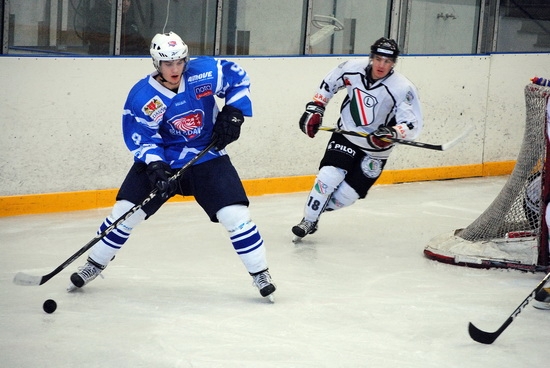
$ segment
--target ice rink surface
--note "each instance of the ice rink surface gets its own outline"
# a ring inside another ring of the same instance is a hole
[[[290,228],[301,219],[306,193],[251,197],[251,213],[264,238],[271,272],[277,287],[274,304],[261,297],[234,251],[222,226],[211,223],[195,202],[169,203],[154,216],[136,228],[127,244],[100,277],[76,293],[65,293],[69,275],[85,262],[84,256],[42,286],[17,286],[11,281],[18,270],[37,275],[49,273],[94,237],[97,227],[111,209],[0,218],[0,366],[8,368],[115,367],[188,368],[293,367],[470,368],[545,367],[549,365],[550,331],[550,311],[538,310],[529,305],[491,346],[473,342],[467,332],[468,321],[487,331],[496,331],[545,275],[506,270],[484,270],[447,265],[424,258],[423,248],[432,237],[470,224],[491,203],[508,178],[496,177],[375,186],[367,198],[344,210],[323,214],[318,232],[294,245]],[[58,302],[57,311],[50,315],[42,311],[42,303],[50,297]]]

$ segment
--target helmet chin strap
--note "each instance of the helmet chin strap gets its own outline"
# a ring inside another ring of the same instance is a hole
[[[158,76],[158,80],[164,87],[177,93],[178,87],[179,89],[179,84],[174,84],[165,79],[160,71],[159,72]]]
[[[160,81],[164,83],[164,82],[168,82],[163,76],[161,72],[160,73],[160,69],[158,72],[159,72],[158,76],[159,76]]]

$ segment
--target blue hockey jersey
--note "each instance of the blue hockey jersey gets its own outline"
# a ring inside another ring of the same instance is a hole
[[[171,168],[180,168],[208,145],[212,140],[212,132],[219,109],[216,103],[215,96],[225,100],[225,104],[230,105],[240,110],[244,116],[252,116],[252,107],[249,88],[250,82],[247,74],[241,67],[230,61],[208,57],[200,57],[189,61],[177,93],[168,90],[154,79],[158,72],[152,74],[139,81],[130,91],[124,107],[122,122],[122,128],[125,143],[134,156],[135,160],[147,163],[161,160],[170,164]],[[212,150],[196,163],[200,163],[225,154],[224,150],[218,151]]]

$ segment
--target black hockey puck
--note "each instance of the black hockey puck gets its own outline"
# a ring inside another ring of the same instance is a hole
[[[49,314],[54,313],[57,307],[57,303],[53,300],[51,299],[47,299],[43,304],[43,310],[47,313]]]

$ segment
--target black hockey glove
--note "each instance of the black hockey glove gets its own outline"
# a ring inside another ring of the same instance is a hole
[[[158,193],[162,199],[166,200],[173,196],[177,189],[177,181],[170,181],[169,179],[172,174],[170,166],[166,163],[162,161],[155,161],[148,164],[146,169],[146,173],[153,187],[158,189]]]
[[[305,112],[302,115],[299,122],[299,129],[310,137],[313,138],[318,131],[322,123],[323,116],[326,108],[317,102],[309,102],[306,106]]]
[[[382,149],[392,145],[394,143],[380,139],[383,138],[398,138],[398,133],[393,127],[381,126],[378,129],[367,136],[367,140],[372,147]]]
[[[216,150],[222,150],[229,144],[235,141],[239,138],[242,125],[244,121],[244,117],[241,111],[233,106],[225,105],[222,110],[218,113],[215,124],[213,128],[213,139],[216,143]]]

